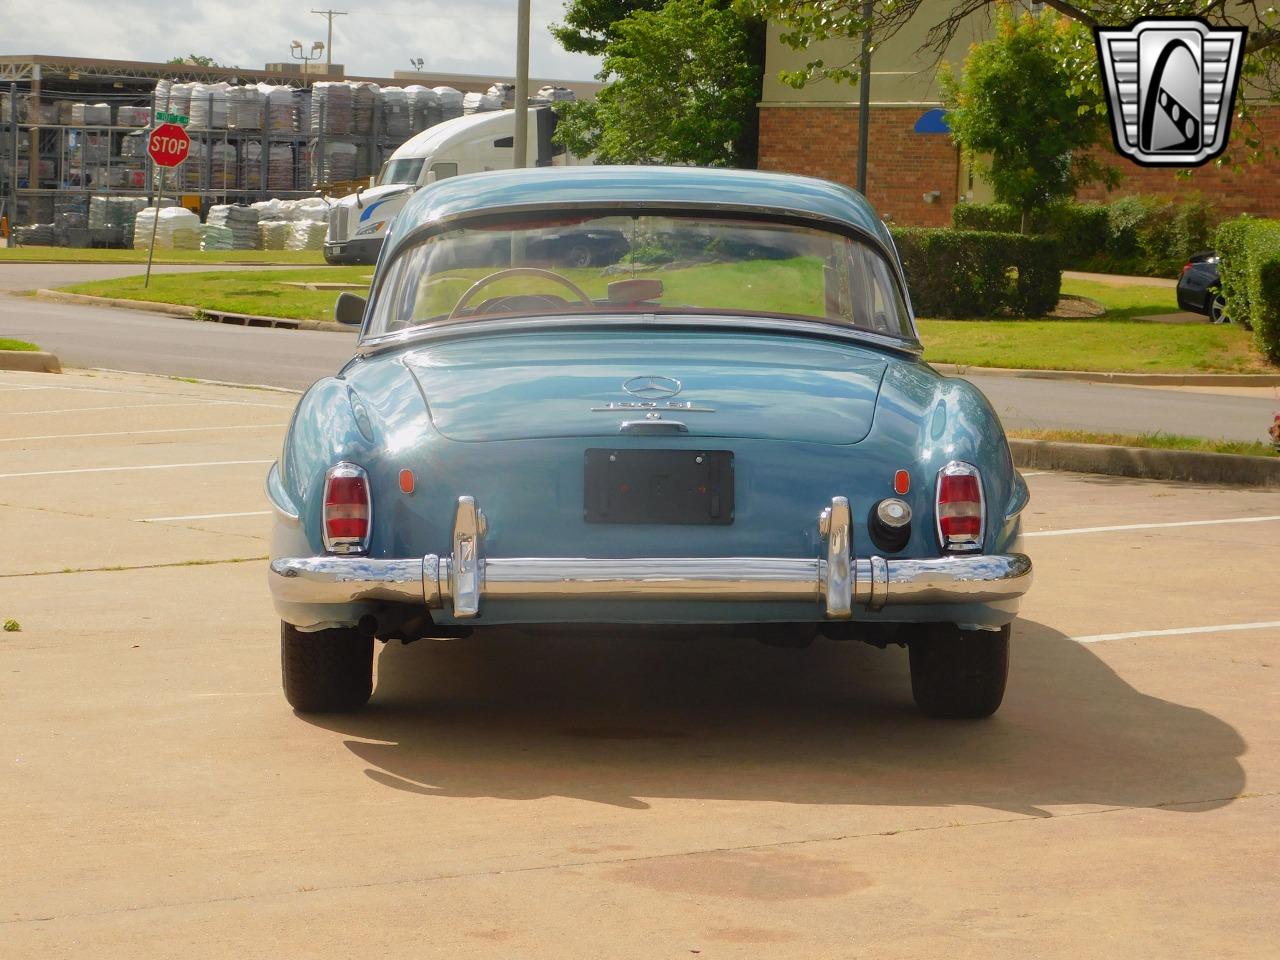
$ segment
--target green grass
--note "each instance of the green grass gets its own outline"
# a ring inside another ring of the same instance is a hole
[[[232,251],[214,251],[156,250],[154,263],[165,264],[276,263],[324,266],[323,254],[317,250],[297,251],[266,251],[254,250]],[[50,247],[27,247],[9,248],[0,246],[0,262],[46,262],[131,263],[146,264],[147,250],[123,249],[93,249]]]
[[[153,274],[150,285],[144,289],[142,276],[77,284],[62,289],[66,291],[94,296],[181,304],[203,309],[299,319],[332,320],[333,305],[340,291],[310,290],[284,286],[282,282],[342,282],[365,283],[373,268],[369,266],[350,267],[327,267],[323,269],[231,271],[213,273]]]
[[[1157,432],[1135,435],[1114,434],[1069,430],[1010,430],[1006,432],[1011,438],[1111,445],[1147,448],[1219,453],[1251,456],[1280,457],[1280,452],[1270,445],[1262,442],[1248,441],[1217,440]]]
[[[1001,321],[986,322],[922,320],[918,322],[929,362],[1010,368],[1153,373],[1277,373],[1255,350],[1250,333],[1235,325],[1169,325],[1103,320]]]
[[[0,350],[15,351],[39,351],[40,347],[31,343],[19,340],[0,337]]]
[[[959,321],[922,319],[919,323],[928,361],[942,363],[1034,369],[1169,373],[1236,373],[1277,372],[1254,349],[1250,333],[1236,325],[1143,323],[1136,316],[1176,312],[1175,289],[1145,285],[1121,287],[1070,279],[1062,284],[1064,293],[1100,300],[1108,310],[1103,317],[1078,320],[1015,320]],[[140,277],[83,283],[64,289],[88,295],[176,303],[205,309],[313,320],[330,320],[337,291],[309,291],[283,286],[279,281],[366,282],[371,266],[310,269],[157,275],[145,291]],[[666,302],[800,312],[821,312],[816,261],[796,260],[702,265],[681,270],[636,274],[664,280]],[[483,269],[454,270],[425,297],[421,315],[446,312],[468,284],[486,273]],[[608,283],[624,277],[605,275],[597,269],[557,270],[593,297],[603,297]],[[528,290],[526,279],[495,282],[480,299]],[[571,298],[571,294],[549,280],[533,289]]]

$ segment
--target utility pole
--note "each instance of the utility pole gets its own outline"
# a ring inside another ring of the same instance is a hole
[[[311,12],[326,17],[328,24],[328,28],[326,50],[326,66],[332,66],[332,51],[333,19],[335,16],[348,15],[346,11],[324,10],[318,10],[312,9]]]
[[[868,0],[862,4],[862,13],[865,23],[862,39],[860,71],[859,132],[857,178],[857,190],[865,196],[867,187],[867,173],[870,117],[869,106],[871,75],[871,48],[872,42],[871,22],[874,4]]]
[[[522,168],[527,165],[528,123],[529,54],[530,36],[530,0],[519,0],[518,9],[515,92],[514,97],[515,121],[513,143],[513,168]]]

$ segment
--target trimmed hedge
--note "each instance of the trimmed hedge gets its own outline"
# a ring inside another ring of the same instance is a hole
[[[1034,215],[1029,225],[1032,234],[1056,237],[1063,245],[1063,265],[1070,269],[1166,277],[1174,277],[1189,255],[1212,246],[1215,218],[1212,206],[1195,194],[1178,200],[1143,195],[1121,197],[1108,205],[1060,203]],[[1020,212],[1007,205],[995,203],[960,203],[953,209],[953,224],[962,229],[1019,231],[1021,220]]]
[[[1042,316],[1055,308],[1059,298],[1061,278],[1061,245],[1052,238],[1011,233],[934,228],[896,228],[891,231],[903,262],[915,313],[924,317]]]
[[[1055,237],[1062,246],[1063,263],[1072,267],[1090,262],[1106,247],[1109,230],[1108,208],[1100,204],[1074,204],[1062,203],[1034,214],[1029,223],[1029,233]],[[960,203],[953,208],[953,224],[959,229],[1021,233],[1021,212],[1010,205],[999,203]]]
[[[1218,229],[1215,241],[1215,248],[1220,258],[1219,267],[1222,291],[1227,301],[1227,314],[1234,321],[1251,327],[1257,347],[1271,363],[1280,364],[1280,221],[1264,220],[1243,217],[1223,223]]]

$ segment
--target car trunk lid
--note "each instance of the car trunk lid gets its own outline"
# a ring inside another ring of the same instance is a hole
[[[682,423],[690,436],[789,440],[841,444],[859,443],[870,431],[879,388],[887,365],[883,355],[870,347],[800,336],[654,331],[622,333],[529,334],[479,337],[442,342],[412,350],[403,361],[422,387],[434,425],[444,436],[457,441],[490,441],[581,436],[618,436],[624,422]]]

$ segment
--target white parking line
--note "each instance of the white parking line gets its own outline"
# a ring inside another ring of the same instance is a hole
[[[1250,517],[1143,524],[1136,524],[1079,528],[1059,530],[1024,532],[1023,537],[1046,537],[1109,532],[1172,528],[1232,524],[1280,521],[1280,516],[1264,516],[1262,517]]]
[[[1169,629],[1094,635],[1071,638],[1077,643],[1092,643],[1117,640],[1200,634],[1280,628],[1280,620],[1263,622],[1243,623],[1195,627],[1189,627]]]
[[[274,463],[274,459],[257,459],[255,460],[242,460],[184,463],[152,465],[84,468],[0,474],[0,479],[91,473],[173,469],[238,465],[258,465]]]
[[[172,516],[164,517],[137,518],[135,522],[144,522],[149,523],[173,521],[181,521],[240,517],[263,516],[269,515],[271,511],[251,511],[247,512],[220,513],[201,515]]]
[[[49,409],[30,411],[0,411],[0,415],[9,416],[26,416],[51,414],[154,409],[163,407],[192,406],[231,405],[261,407],[284,411],[293,410],[292,405],[287,406],[279,404],[259,403],[247,401],[212,400],[190,399],[185,401],[148,404],[113,405],[105,406]]]
[[[1021,472],[1021,475],[1024,479],[1027,478],[1040,476],[1048,474],[1051,471],[1035,471],[1031,472]]]
[[[182,428],[163,428],[129,431],[26,436],[22,437],[0,437],[0,442],[33,441],[39,440],[62,439],[94,438],[120,436],[131,436],[147,434],[160,434],[184,432],[199,432],[219,430],[248,430],[264,428],[274,428],[288,426],[284,423],[268,423],[262,424],[211,426]]]

